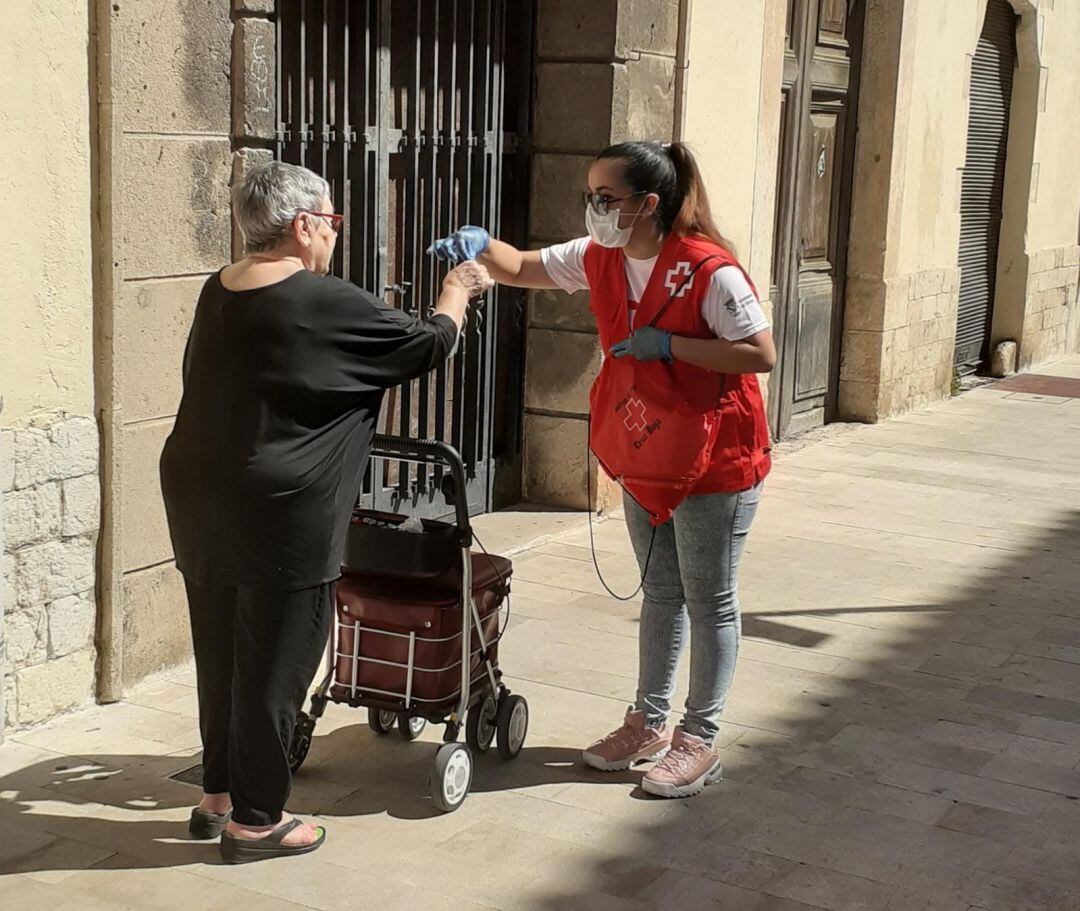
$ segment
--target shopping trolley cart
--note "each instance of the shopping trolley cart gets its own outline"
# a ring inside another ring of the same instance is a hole
[[[474,539],[465,498],[465,473],[460,455],[447,443],[376,435],[371,456],[430,466],[456,512],[454,524],[371,510],[356,510],[348,533],[342,576],[337,583],[336,618],[327,649],[327,671],[311,697],[309,711],[299,713],[290,751],[290,765],[295,773],[303,763],[310,748],[314,729],[328,702],[367,708],[370,727],[381,736],[396,728],[407,741],[418,737],[428,722],[445,725],[444,743],[437,750],[429,783],[434,806],[447,813],[458,808],[467,796],[473,777],[474,755],[486,753],[495,741],[500,756],[513,760],[522,750],[528,727],[528,702],[504,686],[498,664],[498,645],[505,628],[503,609],[508,603],[512,563],[504,557],[471,552]],[[464,726],[466,743],[457,740]]]

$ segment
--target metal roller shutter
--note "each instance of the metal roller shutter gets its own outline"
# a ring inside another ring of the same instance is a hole
[[[972,61],[969,118],[966,158],[962,181],[959,263],[961,276],[955,358],[954,363],[960,367],[974,368],[987,358],[994,299],[1011,95],[1016,54],[1015,43],[1016,16],[1007,0],[989,0],[982,32]]]

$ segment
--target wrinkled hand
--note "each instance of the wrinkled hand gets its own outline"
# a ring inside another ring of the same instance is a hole
[[[447,237],[436,240],[427,250],[427,254],[433,254],[441,261],[457,264],[476,258],[487,249],[490,241],[490,236],[486,230],[480,227],[472,226],[463,226]]]
[[[612,355],[617,358],[630,356],[639,361],[649,361],[662,360],[668,362],[673,360],[671,348],[671,332],[650,327],[643,327],[635,332],[628,338],[614,345],[611,350]]]
[[[474,261],[470,260],[457,266],[447,274],[443,282],[444,287],[458,287],[465,291],[470,300],[481,296],[495,284],[485,267]]]

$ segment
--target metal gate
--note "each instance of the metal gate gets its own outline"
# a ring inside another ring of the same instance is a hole
[[[335,209],[346,216],[331,271],[421,318],[431,314],[446,270],[424,252],[432,240],[465,223],[484,225],[495,235],[523,244],[526,224],[533,14],[532,3],[518,0],[279,0],[277,7],[277,158],[312,168],[330,181]],[[520,478],[524,294],[500,287],[472,310],[456,356],[430,376],[389,392],[379,423],[380,432],[451,442],[463,455],[468,480],[466,493],[471,514],[494,508],[496,479],[512,501]],[[441,469],[396,463],[374,463],[363,489],[367,505],[426,516],[449,514]]]
[[[1016,57],[1015,42],[1016,16],[1007,0],[990,0],[971,70],[970,107],[965,167],[962,175],[959,265],[961,274],[955,356],[954,364],[964,372],[974,369],[987,359],[993,313],[1013,76]]]

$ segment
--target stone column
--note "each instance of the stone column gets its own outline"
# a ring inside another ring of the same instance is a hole
[[[97,196],[100,208],[96,249],[97,342],[96,357],[97,402],[103,434],[103,496],[99,698],[114,701],[141,678],[190,659],[191,649],[182,579],[174,567],[158,478],[158,461],[180,399],[182,354],[199,292],[206,277],[229,262],[231,252],[228,185],[232,164],[230,85],[233,0],[166,0],[153,4],[153,16],[139,4],[99,1],[96,27],[98,47],[97,111],[100,145]]]
[[[678,0],[603,0],[586,4],[575,0],[539,0],[537,36],[538,61],[531,194],[530,244],[536,248],[584,235],[582,192],[587,185],[586,174],[595,154],[610,144],[631,139],[671,140],[674,124],[674,78],[678,32]],[[526,374],[524,484],[526,500],[583,509],[597,490],[597,470],[593,469],[593,491],[586,492],[586,465],[588,390],[600,366],[600,352],[586,293],[531,292]],[[600,505],[610,498],[601,486]]]

